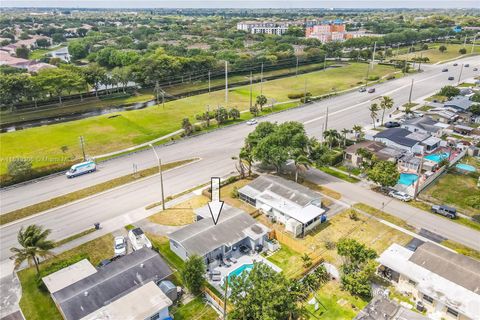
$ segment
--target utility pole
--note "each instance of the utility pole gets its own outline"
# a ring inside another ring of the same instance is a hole
[[[261,66],[261,70],[260,85],[260,95],[263,95],[263,71],[264,63],[262,62]]]
[[[424,154],[424,150],[422,149],[421,159],[419,167],[419,170],[417,174],[417,180],[415,185],[414,196],[414,200],[416,200],[418,194],[418,190],[420,182],[420,176],[423,169]]]
[[[463,49],[464,48],[466,47],[467,37],[468,36],[465,36],[464,43]]]
[[[250,110],[252,107],[252,70],[250,73]]]
[[[458,78],[458,82],[457,85],[461,84],[460,83],[461,78],[464,65],[463,63],[461,66],[460,73]]]
[[[418,72],[422,71],[421,70],[421,67],[420,69],[423,56],[423,52],[422,54],[421,52],[420,57],[418,64]]]
[[[165,206],[164,191],[163,178],[162,169],[162,165],[161,160],[154,147],[152,144],[149,144],[149,145],[152,149],[158,162],[159,171],[161,187],[161,193],[162,209],[165,210]]]
[[[211,73],[209,69],[208,74],[208,91],[210,95],[211,92]]]
[[[306,99],[307,89],[307,80],[305,77],[304,82],[304,105],[307,101]]]
[[[297,78],[298,74],[298,68],[299,60],[297,56],[296,59],[296,72],[295,73]]]
[[[228,61],[225,61],[225,107],[227,107],[228,103]]]
[[[375,40],[374,45],[374,49],[372,55],[372,68],[373,70],[375,60],[376,46],[377,42]]]
[[[471,54],[472,53],[474,52],[475,41],[476,39],[476,36],[475,34],[472,42]]]
[[[412,92],[413,90],[414,79],[412,77],[411,82],[409,97],[409,103],[411,103]]]
[[[325,121],[325,125],[324,129],[325,131],[328,130],[328,117],[329,109],[327,105],[326,116]]]
[[[365,88],[366,88],[368,84],[368,80],[370,67],[367,63],[367,71],[366,75]]]
[[[85,137],[81,136],[79,137],[80,143],[80,144],[83,156],[83,160],[85,161],[86,159],[84,138]]]

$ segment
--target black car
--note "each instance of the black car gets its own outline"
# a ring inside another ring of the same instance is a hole
[[[389,121],[387,122],[386,122],[384,126],[387,128],[389,128],[400,127],[400,123],[398,122],[393,121]]]
[[[443,70],[442,68],[442,72],[448,72],[448,68],[444,68]]]
[[[478,68],[474,67],[476,68],[473,68],[473,71],[478,71]]]
[[[458,63],[454,63],[453,66],[458,66]]]
[[[448,80],[454,80],[454,78],[455,77],[452,76],[448,77]]]
[[[468,63],[463,66],[465,67],[469,67],[469,64]]]

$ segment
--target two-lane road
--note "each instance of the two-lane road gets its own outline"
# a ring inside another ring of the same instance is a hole
[[[368,124],[371,120],[367,109],[374,99],[383,95],[390,95],[395,101],[395,106],[400,106],[408,101],[411,79],[415,81],[412,97],[413,100],[432,94],[444,85],[451,83],[446,77],[453,74],[457,79],[460,68],[450,66],[450,73],[441,73],[442,65],[427,66],[423,73],[391,81],[375,86],[377,90],[375,94],[352,92],[308,105],[302,108],[292,109],[265,117],[261,121],[299,121],[305,124],[308,135],[320,137],[327,107],[329,111],[328,127],[337,129],[350,128],[356,124]],[[0,261],[8,257],[8,248],[16,244],[16,233],[21,226],[34,223],[43,225],[53,230],[52,237],[58,239],[81,231],[89,227],[95,222],[102,222],[159,200],[159,178],[152,177],[143,181],[72,204],[51,210],[23,221],[0,227]],[[241,124],[180,141],[172,145],[158,147],[163,162],[196,157],[200,157],[201,161],[167,172],[164,177],[166,195],[171,195],[205,182],[212,176],[223,176],[234,171],[234,161],[231,157],[237,155],[244,138],[254,127]],[[0,192],[2,213],[17,209],[120,176],[131,172],[132,164],[136,164],[139,170],[156,165],[154,156],[151,149],[101,163],[98,172],[69,180],[62,176],[53,177]],[[480,249],[478,242],[479,233],[462,232],[448,238],[469,245],[476,244],[475,248]],[[461,60],[470,64],[471,68],[464,68],[462,78],[466,79],[479,74],[472,71],[473,66],[480,65],[480,57],[470,57]],[[439,233],[450,234],[449,229],[454,224],[439,217],[432,216]],[[400,207],[402,211],[409,210],[405,207]]]

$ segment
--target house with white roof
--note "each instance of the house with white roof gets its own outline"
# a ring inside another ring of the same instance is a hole
[[[322,208],[321,195],[295,182],[271,175],[262,175],[247,185],[238,190],[240,199],[254,206],[262,211],[271,219],[284,225],[286,230],[292,233],[295,237],[302,236],[306,233],[326,220],[325,209]]]
[[[465,256],[449,250],[427,241],[413,251],[397,244],[393,244],[381,254],[377,260],[381,264],[378,270],[381,275],[391,281],[400,292],[411,295],[418,305],[423,305],[430,319],[452,319],[469,320],[480,319],[480,261]]]

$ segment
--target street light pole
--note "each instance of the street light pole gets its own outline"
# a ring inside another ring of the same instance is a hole
[[[160,177],[161,189],[161,193],[162,209],[165,210],[164,190],[163,179],[162,169],[162,165],[161,160],[154,147],[152,144],[149,144],[149,145],[152,149],[158,161],[159,173]]]
[[[462,73],[464,65],[463,63],[461,66],[460,73],[458,78],[458,82],[457,85],[459,85],[461,80]]]
[[[412,78],[410,89],[409,98],[409,104],[411,104],[411,100],[412,94],[413,89],[414,79]]]

